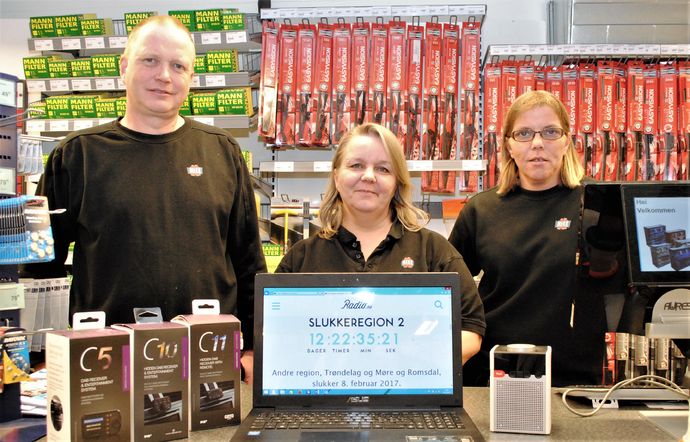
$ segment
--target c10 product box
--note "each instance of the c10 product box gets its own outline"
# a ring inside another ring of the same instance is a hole
[[[129,357],[129,334],[122,331],[105,328],[94,330],[76,330],[48,332],[46,339],[46,362],[48,370],[47,399],[48,397],[47,437],[48,441],[83,441],[101,438],[110,441],[130,441],[130,398]]]
[[[55,20],[56,36],[60,37],[71,36],[82,36],[81,23],[82,18],[90,19],[92,18],[96,18],[95,14],[78,14],[76,15],[70,15],[54,16]]]
[[[129,376],[131,385],[130,400],[132,415],[130,440],[142,440],[163,441],[179,439],[188,437],[188,346],[187,328],[179,324],[164,322],[159,323],[117,324],[112,328],[128,332],[130,336],[130,344],[128,356]]]
[[[191,92],[185,99],[182,104],[179,111],[179,114],[185,116],[191,116],[192,114],[190,100]]]
[[[245,30],[245,14],[231,11],[224,11],[222,16],[223,28],[225,30],[229,30],[240,31]]]
[[[171,321],[188,326],[190,349],[189,361],[190,365],[189,392],[191,411],[189,417],[191,431],[202,430],[236,424],[240,424],[240,390],[241,374],[240,361],[241,339],[240,322],[235,316],[227,314],[195,314],[177,316]]]

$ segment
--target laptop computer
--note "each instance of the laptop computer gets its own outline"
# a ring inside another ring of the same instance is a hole
[[[462,406],[461,339],[459,276],[455,273],[305,273],[299,274],[257,274],[255,285],[255,315],[253,409],[237,430],[232,441],[344,441],[467,442],[484,440]]]

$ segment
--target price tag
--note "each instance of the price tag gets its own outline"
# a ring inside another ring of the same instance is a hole
[[[330,172],[332,167],[332,163],[329,161],[314,161],[313,164],[313,171],[316,172]]]
[[[411,160],[407,162],[409,171],[429,171],[433,170],[433,164],[432,160]]]
[[[274,172],[294,172],[294,162],[274,162],[274,169],[273,167]]]
[[[480,171],[485,170],[484,160],[462,160],[462,163],[461,170],[468,171]]]
[[[58,132],[65,132],[69,131],[69,120],[51,120],[53,121],[49,121],[48,128],[49,126],[49,131]]]
[[[204,124],[213,126],[214,124],[214,118],[212,117],[196,117],[195,115],[194,120],[196,121]]]
[[[29,120],[27,121],[26,122],[26,128],[28,133],[34,133],[43,132],[45,131],[46,121],[42,120]]]
[[[53,91],[65,91],[69,90],[69,81],[66,79],[51,79],[53,80],[49,80],[50,86],[50,90]]]
[[[194,75],[192,78],[192,83],[191,87],[196,88],[200,87],[200,78],[198,75]]]
[[[371,8],[371,16],[391,16],[391,10],[392,10],[391,6],[375,6]]]
[[[79,130],[87,128],[93,127],[94,125],[95,120],[87,119],[75,119],[73,123],[74,130]]]
[[[96,90],[115,90],[115,79],[113,78],[96,78],[95,81]]]
[[[225,37],[226,43],[243,43],[247,42],[247,33],[244,31],[232,31],[226,33],[226,39]]]
[[[111,48],[125,48],[127,43],[127,37],[125,36],[113,36],[108,38],[109,46]]]
[[[42,92],[46,91],[46,81],[42,80],[38,80],[34,81],[32,80],[28,80],[27,83],[27,88],[29,92]]]
[[[89,79],[73,79],[72,78],[71,83],[72,84],[71,89],[77,91],[88,91],[92,89],[91,84],[91,80]]]
[[[76,38],[65,38],[67,39],[62,39],[62,49],[65,50],[77,50],[81,49],[81,43],[80,39]]]
[[[54,50],[53,40],[34,40],[34,46],[36,51],[50,51]]]
[[[116,80],[117,84],[117,89],[120,90],[124,90],[125,88],[125,84],[122,78],[118,77],[117,78]]]
[[[449,15],[449,6],[447,5],[431,5],[429,6],[428,7],[428,11],[429,15],[437,15],[442,16]]]
[[[214,44],[219,44],[222,42],[221,37],[221,33],[204,33],[202,34],[201,35],[201,43],[205,45]]]
[[[105,48],[105,39],[102,37],[86,37],[84,38],[85,48],[88,49],[101,49]]]
[[[205,80],[206,78],[206,87],[222,87],[226,86],[226,82],[225,77],[224,75],[206,75]]]

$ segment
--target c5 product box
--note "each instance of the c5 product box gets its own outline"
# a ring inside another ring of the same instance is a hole
[[[237,88],[218,90],[216,93],[216,98],[218,114],[247,115],[251,115],[253,112],[252,96],[250,87],[242,87]]]
[[[187,328],[179,324],[164,322],[157,323],[117,324],[112,328],[128,332],[130,337],[130,344],[128,357],[131,388],[130,396],[132,415],[130,439],[163,441],[179,439],[188,437],[188,348]]]
[[[148,18],[148,17],[157,15],[157,12],[149,11],[147,12],[134,12],[124,13],[124,18],[126,30],[127,34],[130,34],[134,27],[142,21]]]
[[[42,16],[40,17],[30,17],[30,25],[31,37],[34,38],[53,37],[57,36],[56,32],[55,23],[55,16]]]
[[[106,35],[113,35],[113,28],[112,19],[106,18],[85,18],[80,20],[81,31],[81,35],[85,36]]]
[[[81,58],[70,60],[70,68],[72,77],[93,77],[94,75],[93,67],[91,58]]]
[[[190,345],[190,363],[189,392],[191,411],[189,417],[191,431],[201,430],[240,423],[240,383],[241,379],[240,358],[241,335],[240,322],[235,316],[226,314],[195,314],[177,316],[171,321],[187,326]]]
[[[127,332],[106,328],[91,330],[76,330],[48,332],[46,339],[46,362],[48,370],[47,399],[48,397],[47,437],[48,441],[81,441],[102,438],[109,441],[130,441],[130,379],[128,375],[129,353],[129,336]]]
[[[91,56],[93,70],[94,76],[120,76],[120,54],[103,54],[101,55],[95,55]]]
[[[191,32],[196,31],[195,10],[172,10],[168,11],[168,15],[176,18]]]

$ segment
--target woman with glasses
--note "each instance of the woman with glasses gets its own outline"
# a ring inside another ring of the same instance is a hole
[[[555,386],[573,384],[594,384],[602,367],[598,349],[603,345],[603,324],[592,327],[592,318],[600,318],[599,312],[589,311],[594,307],[585,302],[575,304],[575,268],[582,180],[585,173],[578,160],[571,138],[568,114],[563,104],[553,95],[544,91],[533,91],[521,95],[508,110],[503,128],[500,177],[497,187],[473,196],[462,210],[448,239],[461,252],[473,276],[483,272],[479,286],[479,292],[484,304],[487,327],[480,352],[464,366],[463,377],[465,385],[487,385],[489,373],[489,351],[496,344],[526,343],[552,346],[552,381]]]

